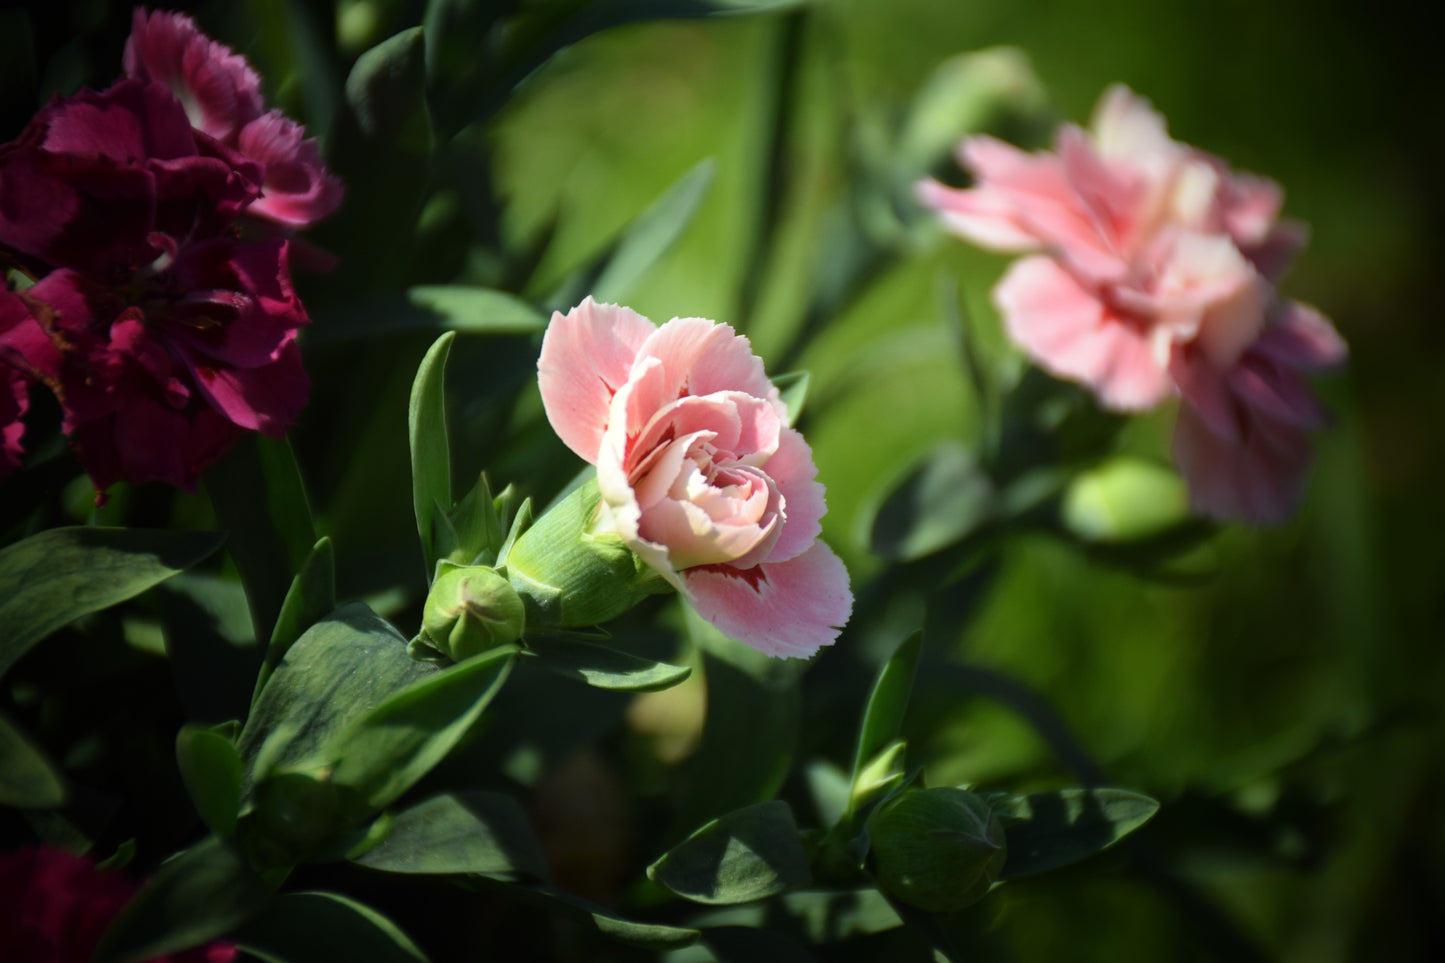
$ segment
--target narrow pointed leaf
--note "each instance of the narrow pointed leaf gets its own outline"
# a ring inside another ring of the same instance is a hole
[[[706,158],[698,163],[672,185],[633,221],[626,230],[608,263],[592,287],[593,296],[600,302],[618,301],[628,295],[638,279],[666,252],[687,227],[711,184],[716,166],[713,158]]]
[[[207,557],[221,545],[223,535],[207,532],[174,532],[137,529],[72,527],[46,530],[0,550],[0,676],[35,644],[71,621],[133,597]]]
[[[880,671],[866,706],[860,728],[853,769],[853,776],[855,785],[864,767],[889,745],[900,737],[904,718],[922,648],[922,630],[915,632],[902,642]]]
[[[0,806],[40,809],[56,808],[65,802],[66,788],[60,773],[39,748],[5,718],[0,716]]]
[[[326,743],[319,755],[331,763],[331,782],[344,790],[343,807],[356,817],[378,810],[392,801],[438,764],[476,721],[506,679],[517,647],[505,646],[487,651],[426,678],[387,698]]]
[[[310,963],[322,960],[365,961],[369,963],[425,963],[427,957],[396,924],[372,908],[339,894],[326,892],[297,892],[280,895],[236,933],[236,941],[245,952],[268,963]]]
[[[772,377],[773,384],[778,388],[783,402],[787,410],[788,422],[791,425],[796,423],[802,412],[810,384],[810,375],[808,371],[800,370]]]
[[[176,745],[177,763],[184,782],[198,813],[209,828],[218,836],[227,837],[235,830],[241,795],[243,766],[233,742],[215,732],[195,726],[184,726],[178,735]]]
[[[602,645],[560,638],[529,640],[528,645],[535,657],[549,669],[597,688],[625,691],[654,691],[669,688],[682,682],[691,674],[691,667],[652,661]]]
[[[253,872],[244,856],[225,841],[212,836],[165,863],[117,917],[104,936],[95,957],[98,963],[127,963],[151,959],[216,939],[242,923],[268,900],[275,889]]]
[[[1159,803],[1148,796],[1120,789],[1075,789],[1024,796],[993,794],[988,800],[1004,827],[1008,845],[1008,857],[1001,875],[1003,879],[1043,872],[1076,862],[1110,846],[1148,821],[1158,811]]]
[[[429,578],[438,558],[438,518],[452,505],[450,476],[451,472],[445,408],[444,371],[454,333],[447,332],[435,342],[424,357],[414,381],[409,404],[408,422],[413,484],[413,503]]]
[[[508,795],[485,792],[459,792],[434,796],[396,814],[384,839],[353,861],[373,868],[400,873],[429,874],[486,874],[514,879],[544,880],[548,875],[542,849],[519,803]]]
[[[481,887],[528,904],[566,913],[580,922],[584,922],[610,938],[631,946],[658,951],[676,949],[695,943],[700,935],[698,929],[637,921],[619,915],[614,911],[577,895],[550,885],[526,885],[480,876],[474,882]]]
[[[314,331],[317,336],[309,339],[310,345],[343,343],[365,338],[427,330],[450,331],[479,335],[528,334],[540,331],[545,327],[546,315],[533,305],[509,293],[482,287],[462,285],[427,285],[410,287],[403,291],[381,292],[334,307],[318,316]]]
[[[318,541],[294,578],[281,606],[264,660],[257,677],[252,704],[258,699],[267,681],[290,647],[308,629],[335,609],[335,560],[331,539],[324,537]]]
[[[997,505],[993,484],[963,446],[950,442],[941,445],[915,465],[879,507],[871,524],[870,547],[876,553],[893,561],[912,561],[942,550],[976,531],[993,517]]]
[[[789,805],[781,801],[769,801],[737,810],[706,824],[647,868],[648,878],[692,901],[713,904],[741,903],[768,897],[812,882],[807,857]]]

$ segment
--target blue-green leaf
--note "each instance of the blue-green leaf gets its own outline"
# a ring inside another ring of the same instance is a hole
[[[427,957],[397,925],[374,909],[342,895],[328,892],[297,892],[280,895],[235,934],[236,941],[245,952],[268,963],[312,963],[323,960],[360,961],[367,963],[425,963]]]
[[[414,380],[409,404],[408,421],[413,483],[413,503],[429,579],[438,556],[438,533],[452,505],[450,454],[446,420],[444,381],[445,366],[454,334],[449,332],[437,339],[425,356]]]
[[[1112,845],[1147,822],[1159,810],[1159,803],[1148,796],[1120,789],[1075,789],[1020,796],[998,793],[988,796],[988,802],[1003,825],[1008,845],[1008,856],[1001,878],[1005,879],[1047,871],[1081,860]]]
[[[400,873],[433,874],[485,874],[513,879],[544,880],[549,875],[540,845],[521,807],[511,796],[486,792],[457,792],[434,796],[396,814],[384,839],[353,861],[377,869]]]
[[[870,761],[901,735],[903,722],[922,648],[922,630],[915,632],[902,642],[879,672],[863,714],[853,765],[853,780],[855,787],[859,776]]]
[[[654,691],[669,688],[682,682],[691,674],[691,667],[652,661],[605,646],[564,638],[552,637],[527,640],[530,651],[546,668],[595,687],[623,691]]]
[[[0,550],[0,675],[4,674],[30,647],[67,623],[130,598],[204,559],[220,546],[223,536],[216,533],[156,531],[137,529],[71,527],[44,531]]]
[[[714,904],[742,903],[767,897],[811,883],[808,858],[789,806],[783,801],[770,801],[736,810],[706,824],[647,868],[647,877],[679,895],[696,902]]]
[[[335,560],[331,540],[324,537],[317,542],[297,573],[283,601],[256,683],[252,699],[254,705],[267,681],[290,647],[305,631],[328,615],[335,607]]]
[[[235,831],[241,796],[243,766],[234,744],[228,739],[209,729],[188,725],[181,728],[176,741],[177,763],[184,782],[198,813],[209,828],[217,835],[223,837],[231,835]]]
[[[60,773],[39,749],[4,717],[0,717],[0,806],[42,809],[58,807],[65,802],[66,788]]]

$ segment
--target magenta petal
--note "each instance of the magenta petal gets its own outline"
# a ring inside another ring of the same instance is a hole
[[[134,13],[132,31],[122,55],[126,74],[164,84],[184,108],[191,125],[220,140],[226,140],[262,111],[260,80],[244,58],[206,36],[188,15],[163,11],[149,12],[137,7]]]
[[[994,298],[1012,338],[1042,367],[1059,376],[1078,381],[1092,388],[1106,406],[1124,411],[1150,408],[1170,396],[1174,390],[1165,365],[1155,356],[1150,340],[1141,328],[1113,315],[1097,297],[1082,288],[1070,274],[1048,257],[1034,256],[1015,262],[994,290]]]
[[[596,303],[589,297],[566,314],[555,313],[545,333],[538,364],[540,389],[545,410],[550,423],[567,446],[589,463],[596,463],[613,396],[626,382],[641,345],[656,329],[650,321],[625,307]]]
[[[1273,360],[1292,367],[1307,370],[1328,369],[1342,364],[1348,356],[1348,347],[1328,320],[1316,310],[1299,302],[1284,301],[1276,303],[1266,328],[1254,345],[1253,350]]]
[[[851,613],[852,600],[847,571],[840,559],[823,543],[817,542],[807,551],[785,562],[765,563],[743,572],[722,564],[684,571],[685,593],[699,614],[727,635],[769,656],[806,658],[835,641]]]
[[[1309,441],[1302,429],[1278,424],[1257,415],[1248,418],[1240,440],[1234,442],[1215,434],[1193,409],[1185,405],[1180,411],[1173,438],[1173,456],[1189,488],[1191,506],[1197,511],[1222,521],[1236,520],[1258,525],[1277,524],[1287,519],[1299,505],[1310,462]]]
[[[305,404],[309,391],[309,380],[301,363],[299,348],[292,340],[282,348],[276,360],[255,368],[211,367],[192,361],[192,372],[200,389],[213,406],[234,425],[278,437],[293,424]]]
[[[344,191],[341,182],[327,171],[320,158],[319,146],[314,139],[306,139],[304,129],[277,111],[271,111],[250,122],[240,132],[237,148],[246,157],[260,164],[264,170],[261,197],[249,208],[248,212],[291,227],[306,227],[333,212],[341,203]]]

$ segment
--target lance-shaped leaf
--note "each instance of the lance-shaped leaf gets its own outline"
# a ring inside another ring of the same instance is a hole
[[[270,898],[275,888],[254,872],[243,855],[224,840],[212,836],[164,863],[109,927],[94,958],[101,963],[125,963],[150,959],[217,939],[244,921]]]
[[[427,352],[414,379],[409,406],[408,421],[413,483],[413,503],[429,578],[438,557],[439,532],[452,505],[450,455],[445,413],[444,370],[454,333],[448,332],[440,337]]]
[[[407,656],[407,640],[364,605],[355,603],[340,608],[305,632],[287,652],[256,701],[237,744],[248,766],[248,784],[273,769],[300,763],[316,756],[324,743],[397,691],[438,671],[436,667]]]
[[[365,961],[369,963],[425,963],[427,957],[395,923],[372,908],[339,894],[327,892],[297,892],[280,895],[235,934],[236,941],[245,952],[268,963],[310,963],[322,960]]]
[[[235,830],[240,803],[243,772],[243,765],[232,741],[209,729],[187,725],[180,730],[176,742],[177,763],[184,782],[198,813],[209,828],[218,836],[227,837]]]
[[[606,266],[592,286],[592,295],[600,302],[611,302],[623,300],[641,276],[660,258],[682,233],[696,212],[712,181],[716,166],[713,158],[705,158],[693,167],[660,196],[627,227]]]
[[[684,681],[691,673],[691,667],[652,661],[602,645],[554,637],[528,640],[528,646],[534,656],[546,667],[560,674],[599,688],[623,691],[655,691],[672,687]]]
[[[383,840],[353,860],[363,865],[392,872],[422,874],[485,874],[508,879],[543,880],[549,876],[541,847],[519,803],[508,795],[486,792],[458,792],[433,796],[395,815]]]
[[[566,913],[612,939],[631,946],[657,951],[681,948],[697,941],[699,933],[698,929],[637,921],[619,915],[614,911],[574,894],[549,885],[524,885],[488,877],[475,877],[470,882],[480,888],[549,910]]]
[[[308,344],[337,344],[364,338],[426,330],[452,331],[478,335],[529,334],[541,331],[545,327],[546,317],[537,307],[509,293],[488,288],[465,285],[421,285],[398,291],[381,292],[341,304],[319,315]]]
[[[804,369],[775,376],[771,379],[780,392],[781,399],[787,410],[788,425],[792,425],[796,423],[803,410],[811,380],[809,372]]]
[[[869,697],[860,726],[859,737],[854,759],[853,776],[855,787],[861,772],[884,748],[899,738],[922,647],[922,630],[915,632],[901,643],[881,669]]]
[[[1110,846],[1148,821],[1158,811],[1159,803],[1148,796],[1120,789],[1075,789],[1022,796],[992,793],[987,800],[1003,825],[1008,842],[1008,857],[1000,876],[1004,879],[1047,871],[1078,861]]]
[[[413,684],[385,699],[327,742],[318,755],[330,765],[330,781],[342,790],[342,812],[353,817],[362,817],[385,806],[430,771],[468,731],[503,684],[518,648],[504,645],[475,656]]]
[[[222,543],[223,535],[206,532],[176,532],[135,529],[72,527],[46,530],[0,550],[0,675],[7,671],[30,647],[67,623],[130,598],[204,559]]]
[[[281,606],[262,665],[258,673],[252,701],[254,705],[267,681],[290,647],[305,631],[328,615],[335,608],[335,567],[334,552],[330,539],[324,537],[318,541],[294,578]]]
[[[706,824],[647,868],[648,878],[693,901],[712,904],[740,903],[765,898],[812,882],[807,857],[789,805],[781,801],[770,801],[736,810]]]
[[[993,485],[964,446],[949,442],[941,445],[915,465],[879,507],[871,524],[870,547],[876,553],[894,561],[912,561],[946,548],[976,531],[993,517],[996,505]]]
[[[66,795],[65,784],[59,772],[40,750],[19,730],[3,717],[0,717],[0,806],[41,809],[58,807],[64,803]]]

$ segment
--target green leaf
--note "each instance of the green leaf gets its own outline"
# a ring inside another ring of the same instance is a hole
[[[1005,879],[1047,871],[1081,860],[1110,846],[1148,821],[1158,811],[1159,803],[1148,796],[1120,789],[1075,789],[1021,796],[992,793],[987,800],[1003,824],[1008,845],[1008,856],[1001,878]]]
[[[871,760],[901,736],[903,722],[922,648],[922,630],[918,630],[902,642],[880,670],[865,708],[860,728],[853,766],[853,782],[855,789],[860,775]]]
[[[335,560],[331,540],[323,536],[315,545],[293,580],[280,609],[262,665],[258,673],[252,700],[253,707],[268,679],[291,646],[305,631],[328,615],[335,607]]]
[[[178,766],[184,782],[198,813],[209,828],[217,835],[223,837],[231,835],[235,830],[240,803],[243,769],[239,754],[231,741],[209,729],[188,725],[181,728],[175,741]]]
[[[250,868],[245,857],[228,843],[212,836],[164,863],[109,927],[96,953],[97,963],[123,963],[145,960],[192,947],[220,937],[247,919],[271,897],[274,889]]]
[[[326,892],[297,892],[280,895],[234,935],[242,950],[268,963],[312,963],[323,960],[363,961],[371,963],[425,963],[427,957],[397,925],[372,908],[339,894]]]
[[[747,926],[714,926],[701,930],[701,944],[711,952],[716,963],[812,963],[816,958],[792,937],[772,929]]]
[[[319,755],[331,763],[331,783],[350,792],[342,794],[343,809],[358,817],[371,813],[391,802],[434,767],[468,731],[503,684],[518,648],[504,645],[485,652],[421,680],[388,697],[326,743]]]
[[[241,756],[248,764],[248,784],[272,769],[289,766],[315,757],[323,744],[402,688],[438,672],[435,666],[413,660],[407,653],[407,640],[362,603],[344,605],[310,628],[292,645],[262,691],[237,741]]]
[[[291,582],[312,551],[316,538],[309,505],[294,453],[287,442],[256,435],[242,441],[204,475],[205,486],[219,522],[228,532],[227,549],[239,569],[251,609],[255,632],[259,639],[269,638]]]
[[[706,824],[647,868],[648,877],[671,891],[696,902],[712,904],[740,903],[764,898],[811,883],[808,859],[789,806],[783,801],[770,801],[736,810]]]
[[[873,552],[893,561],[911,561],[924,557],[956,543],[988,522],[995,512],[994,487],[967,449],[955,442],[945,442],[914,466],[877,509],[870,528],[870,547]]]
[[[486,877],[477,877],[472,881],[478,886],[548,910],[564,912],[593,927],[599,932],[622,943],[641,948],[660,951],[680,948],[696,942],[700,934],[697,929],[636,921],[621,916],[609,909],[577,895],[549,885],[524,885]]]
[[[812,944],[834,942],[854,936],[882,932],[902,925],[902,921],[884,896],[875,888],[852,890],[802,891],[785,894],[780,901],[787,913],[797,919],[804,933]]]
[[[712,181],[716,166],[714,158],[705,158],[690,169],[640,214],[626,229],[605,268],[592,286],[592,297],[601,302],[617,302],[625,299],[639,278],[660,258],[682,233],[696,212]]]
[[[787,410],[788,422],[790,426],[796,423],[802,412],[811,380],[809,371],[801,370],[778,375],[771,379],[780,392],[781,398]]]
[[[57,808],[64,803],[67,795],[64,782],[59,772],[38,747],[4,717],[0,715],[0,806],[41,809]]]
[[[419,26],[403,30],[360,55],[348,76],[345,86],[346,102],[360,132],[368,139],[385,142],[401,141],[429,149],[431,137],[429,128],[421,125],[418,114],[425,120],[424,99],[425,78],[423,29]]]
[[[548,872],[541,848],[521,806],[509,795],[485,792],[458,792],[434,796],[397,814],[382,841],[353,860],[372,868],[399,873],[434,874],[481,873],[508,878],[547,879]]]
[[[364,338],[423,330],[440,329],[478,335],[531,334],[543,330],[547,316],[533,305],[511,294],[488,288],[460,285],[413,286],[401,292],[387,291],[343,303],[321,313],[308,335],[308,344],[336,344]]]
[[[530,651],[549,669],[597,688],[625,691],[654,691],[669,688],[682,682],[691,674],[691,667],[652,661],[605,646],[569,639],[552,637],[527,641]]]
[[[444,379],[445,366],[454,334],[449,332],[437,339],[424,357],[413,383],[408,412],[408,421],[413,483],[413,502],[429,580],[438,558],[438,529],[452,505],[450,455],[446,421]]]
[[[46,530],[0,550],[0,676],[36,643],[71,621],[128,599],[206,558],[220,546],[224,536],[208,532],[174,532],[137,529],[72,527]]]

